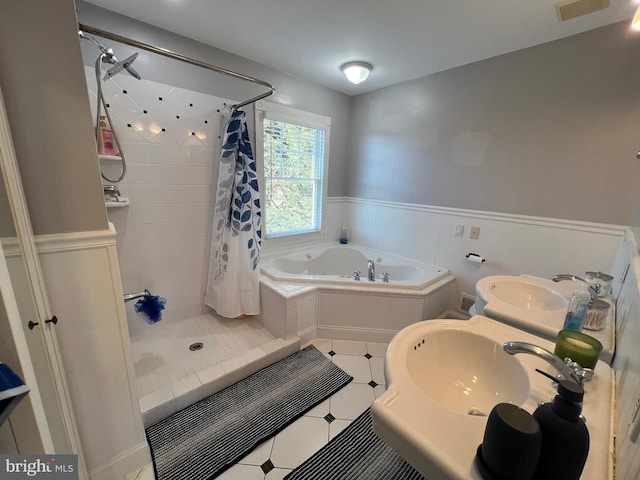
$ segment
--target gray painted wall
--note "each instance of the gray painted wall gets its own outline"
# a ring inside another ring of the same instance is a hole
[[[1,169],[0,171],[0,239],[4,237],[15,237],[16,235],[11,208],[8,200]],[[4,152],[0,152],[0,158],[3,153]]]
[[[277,87],[273,101],[333,117],[328,195],[356,197],[629,225],[638,201],[634,191],[640,171],[635,157],[640,111],[640,35],[630,33],[626,22],[457,68],[353,98],[284,73],[79,1],[77,7],[81,22],[123,34],[269,81]],[[0,62],[11,67],[0,69],[0,85],[3,90],[35,233],[40,234],[104,229],[106,225],[93,135],[71,0],[57,2],[0,0]],[[135,65],[148,79],[227,97],[248,98],[261,89],[142,51]],[[85,62],[91,64],[98,50],[84,41]],[[132,49],[121,47],[116,53],[125,57]],[[59,54],[44,55],[44,47]]]
[[[640,145],[640,34],[630,32],[627,21],[568,38],[471,64],[355,97],[353,110],[347,195],[363,198],[628,225],[639,199],[640,164],[634,156]]]
[[[33,228],[35,234],[48,234],[81,231],[103,230],[108,226],[98,168],[97,150],[95,145],[77,31],[73,0],[58,0],[54,2],[42,0],[0,0],[0,81]]]
[[[307,111],[332,117],[328,191],[329,196],[343,196],[346,190],[345,175],[349,134],[351,97],[314,84],[286,73],[192,40],[78,0],[77,5],[79,22],[165,49],[266,81],[275,86],[276,94],[264,100],[283,104]],[[139,51],[134,67],[146,79],[238,101],[246,100],[266,90],[262,87],[145,51]],[[124,59],[136,50],[131,47],[96,37],[104,45],[113,49],[118,59]],[[82,46],[85,64],[93,66],[99,50],[90,42],[83,41]],[[245,108],[248,114],[254,111],[251,105]],[[253,122],[250,120],[250,131],[253,137]]]

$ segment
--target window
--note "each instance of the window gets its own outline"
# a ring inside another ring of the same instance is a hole
[[[291,108],[259,101],[256,105],[256,150],[263,175],[262,191],[264,224],[267,237],[273,237],[316,232],[321,231],[323,206],[326,195],[326,176],[328,153],[330,118],[296,110]]]

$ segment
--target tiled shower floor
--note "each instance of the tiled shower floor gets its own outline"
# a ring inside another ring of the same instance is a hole
[[[245,320],[224,319],[211,314],[204,314],[180,320],[162,321],[155,324],[137,323],[130,330],[133,361],[139,390],[141,411],[147,426],[199,400],[292,353],[298,349],[298,339],[287,341],[275,337],[260,324],[249,319]],[[197,343],[203,344],[201,349],[193,351],[188,347]]]
[[[353,377],[353,381],[273,437],[262,444],[217,478],[221,480],[279,480],[326,444],[371,405],[374,400],[385,391],[385,386],[383,365],[387,344],[317,339],[312,343],[330,359]],[[153,467],[149,465],[140,471],[132,474],[126,480],[154,480]]]

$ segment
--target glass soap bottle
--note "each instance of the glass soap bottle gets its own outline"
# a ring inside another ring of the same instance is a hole
[[[582,474],[588,455],[590,443],[590,436],[584,419],[580,417],[584,392],[582,386],[568,380],[559,380],[558,385],[558,394],[551,403],[546,403],[538,407],[533,415],[540,426],[542,445],[534,480],[578,480]]]
[[[575,289],[569,303],[562,330],[569,330],[580,331],[584,322],[591,299],[591,295],[588,284],[574,279]]]

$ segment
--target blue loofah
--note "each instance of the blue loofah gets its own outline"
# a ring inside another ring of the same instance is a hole
[[[139,300],[134,306],[136,312],[141,312],[147,316],[149,320],[149,323],[155,323],[161,320],[161,311],[165,309],[166,300],[160,296],[146,295],[145,297]]]

